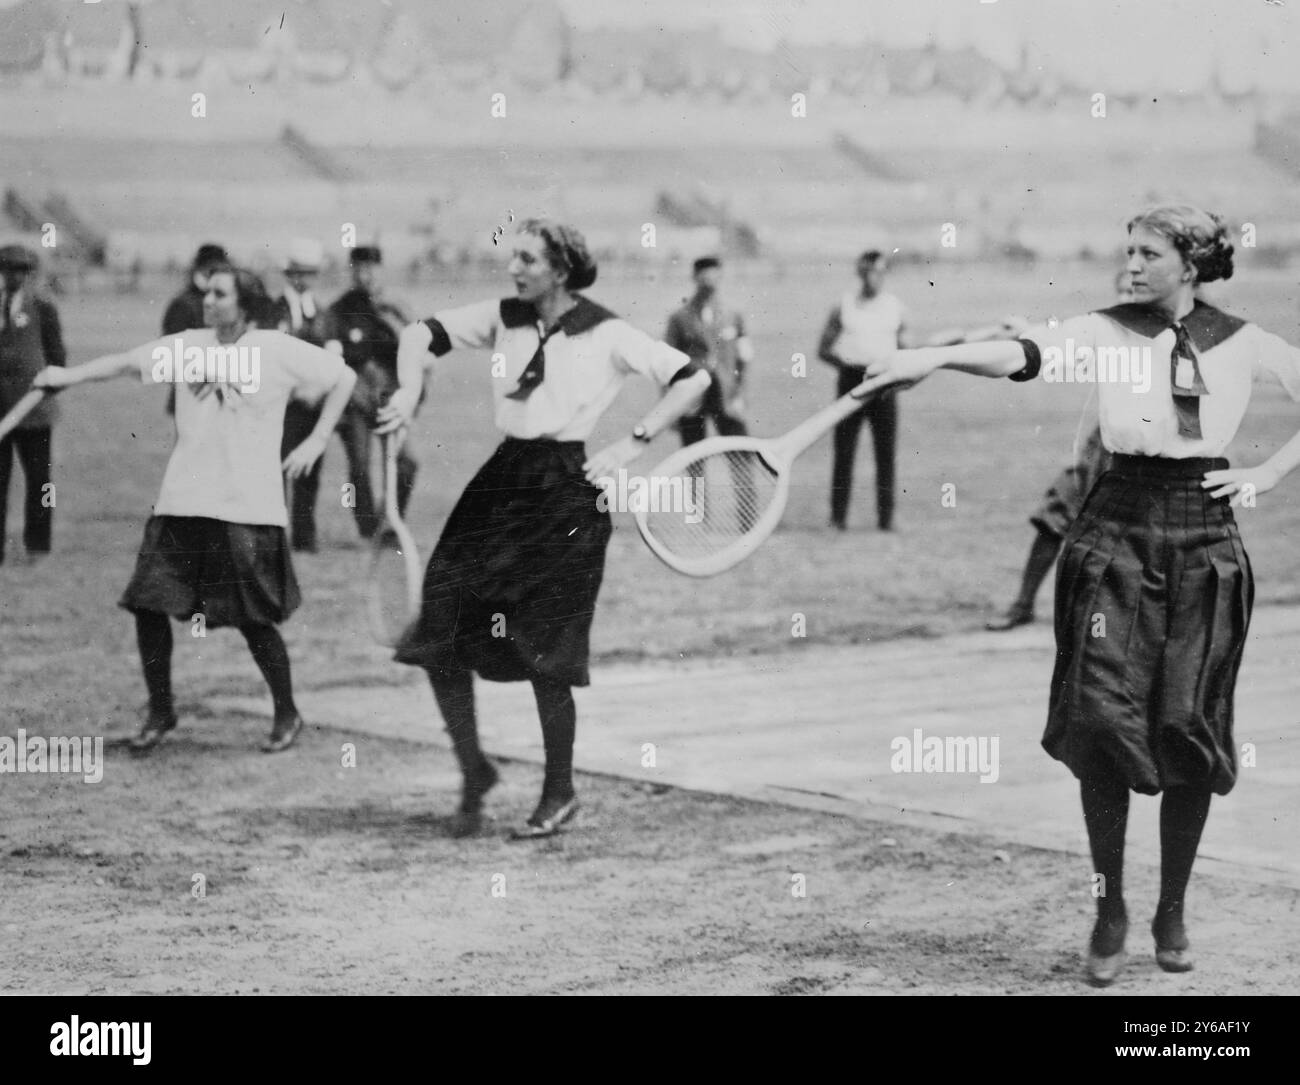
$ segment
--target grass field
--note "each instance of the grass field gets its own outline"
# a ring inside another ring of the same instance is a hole
[[[310,728],[294,752],[268,759],[251,751],[268,720],[206,708],[210,696],[265,693],[239,636],[178,637],[174,676],[183,729],[147,762],[126,759],[120,741],[135,730],[144,696],[130,619],[117,607],[171,444],[160,391],[123,381],[69,392],[56,438],[56,554],[36,567],[20,563],[19,516],[10,516],[10,561],[0,568],[0,653],[10,733],[108,735],[110,766],[101,787],[53,777],[5,777],[14,815],[0,826],[0,865],[11,875],[13,915],[26,915],[24,948],[7,959],[0,990],[83,992],[642,992],[1075,993],[1089,902],[1079,897],[1087,862],[995,840],[883,825],[591,777],[579,782],[588,810],[579,830],[534,852],[487,839],[447,841],[440,817],[454,805],[455,769],[448,753],[367,737],[359,775],[339,772],[338,741],[352,736]],[[1010,597],[1030,537],[1026,516],[1069,453],[1082,402],[1075,389],[940,375],[904,394],[898,532],[883,536],[870,528],[871,459],[864,443],[851,531],[827,531],[828,441],[799,460],[785,524],[749,562],[715,580],[691,581],[658,565],[620,514],[593,633],[595,683],[607,660],[721,656],[849,642],[866,642],[974,628]],[[329,450],[319,512],[323,550],[296,562],[306,603],[285,628],[299,690],[352,689],[423,681],[368,640],[355,575],[361,558],[350,515],[338,503],[344,461],[337,442]],[[729,293],[753,326],[759,357],[749,398],[755,432],[779,433],[829,400],[832,375],[811,357],[806,378],[791,376],[791,354],[812,354],[824,312],[847,284],[841,268],[807,267],[758,278],[735,268]],[[422,472],[409,518],[426,555],[461,488],[494,445],[485,357],[447,358],[412,438]],[[893,284],[921,329],[989,320],[1009,311],[1067,314],[1107,302],[1110,272],[1095,266],[1019,272],[900,268]],[[1265,936],[1237,949],[1236,930],[1214,921],[1206,971],[1176,984],[1146,960],[1124,985],[1141,993],[1280,993],[1288,979],[1260,980],[1283,948]],[[151,338],[169,290],[154,294],[65,297],[62,310],[73,363]],[[1241,516],[1265,604],[1300,597],[1292,551],[1300,523],[1294,480]],[[654,331],[683,291],[681,281],[630,276],[597,285],[591,295]],[[1225,302],[1284,336],[1297,337],[1292,282],[1247,271]],[[1295,893],[1206,878],[1195,883],[1219,912],[1262,932]],[[1263,387],[1231,456],[1245,463],[1263,457],[1295,430],[1300,409]],[[455,282],[402,298],[422,312],[500,292],[501,282]],[[619,437],[654,396],[650,385],[630,385],[592,443]],[[502,810],[528,807],[537,771],[514,765],[495,799]],[[790,870],[811,871],[817,903],[801,913],[788,894]],[[488,879],[503,871],[513,889],[507,910],[483,908]],[[213,889],[206,903],[190,896],[192,872],[206,872]],[[55,953],[33,949],[62,943],[70,924],[87,937]],[[645,455],[646,470],[675,445],[669,434]],[[1148,895],[1155,872],[1136,870],[1131,883]],[[805,615],[807,637],[791,637],[793,614]],[[956,485],[956,507],[940,504],[943,484]]]
[[[749,562],[718,578],[698,582],[667,571],[643,547],[628,516],[619,514],[592,636],[595,661],[726,654],[972,629],[1010,598],[1031,534],[1025,519],[1070,451],[1083,400],[1078,388],[1037,382],[1028,387],[943,373],[903,395],[897,532],[885,536],[874,530],[872,457],[864,430],[849,533],[826,531],[830,440],[822,440],[797,463],[788,511],[781,529]],[[0,566],[0,604],[10,705],[46,721],[65,712],[82,720],[141,699],[129,619],[113,607],[126,579],[169,452],[170,432],[159,391],[124,381],[77,390],[64,397],[64,420],[56,432],[56,554],[39,567]],[[750,318],[759,355],[748,400],[756,433],[778,434],[829,400],[833,375],[812,356],[823,315],[846,283],[839,269],[810,267],[752,280],[736,269],[728,293]],[[319,512],[323,550],[296,563],[307,602],[287,627],[300,683],[387,682],[407,678],[365,637],[354,576],[360,557],[351,518],[336,497],[345,478],[340,444],[328,451]],[[445,358],[412,439],[422,471],[409,519],[426,555],[460,489],[494,446],[485,355]],[[1017,272],[943,268],[931,284],[924,267],[899,269],[892,286],[910,306],[918,329],[977,322],[1011,312],[1066,315],[1105,302],[1109,276],[1103,268],[1084,266]],[[1293,479],[1239,517],[1258,574],[1260,603],[1300,599],[1300,579],[1292,555],[1300,526],[1300,499]],[[62,310],[73,363],[152,337],[165,296],[69,296]],[[177,652],[178,691],[261,687],[237,638],[214,636]],[[1300,411],[1272,386],[1261,386],[1230,457],[1237,463],[1263,458],[1295,431]],[[1246,272],[1223,302],[1285,336],[1296,338],[1296,313],[1289,276]],[[655,332],[682,291],[679,282],[627,276],[590,293]],[[649,383],[631,382],[589,446],[621,436],[655,395]],[[457,283],[402,297],[418,312],[499,293],[500,282]],[[76,688],[52,688],[47,663],[53,657],[88,680]],[[674,434],[660,436],[640,465],[646,470],[675,446]],[[10,518],[10,555],[19,556],[17,498],[16,482]],[[790,375],[795,352],[808,355],[806,378]],[[805,615],[807,637],[791,637],[793,614]],[[956,486],[955,508],[941,504],[944,485]]]

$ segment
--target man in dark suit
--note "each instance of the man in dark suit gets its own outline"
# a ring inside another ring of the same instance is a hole
[[[397,388],[396,361],[399,333],[411,321],[399,308],[383,299],[380,279],[383,254],[377,246],[359,246],[351,250],[352,287],[329,307],[330,338],[340,342],[345,361],[358,375],[352,398],[339,425],[347,454],[350,481],[354,489],[354,514],[361,537],[372,538],[379,523],[370,476],[372,432],[377,410]],[[403,446],[397,457],[397,494],[399,509],[404,513],[414,485],[417,465]]]
[[[318,303],[314,293],[314,286],[323,261],[323,248],[319,242],[307,238],[293,241],[283,271],[286,282],[282,295],[272,304],[272,323],[280,331],[315,345],[341,352],[340,344],[330,337],[328,312]],[[297,552],[317,552],[315,512],[323,456],[306,474],[286,484],[290,490],[290,516],[292,547]],[[291,400],[286,409],[281,453],[284,458],[312,433],[320,417],[321,404],[313,405]]]
[[[7,413],[29,389],[35,375],[47,366],[65,366],[66,358],[57,308],[49,301],[36,295],[31,284],[39,263],[36,253],[20,245],[0,247],[0,417]],[[49,399],[31,412],[7,438],[0,442],[0,563],[4,558],[8,489],[15,456],[22,466],[25,483],[25,507],[24,542],[29,559],[36,560],[51,550],[53,507],[51,432],[58,411],[55,403]]]
[[[746,367],[753,358],[753,350],[741,314],[723,304],[718,295],[722,275],[721,260],[714,255],[696,259],[693,265],[694,294],[670,318],[663,341],[689,356],[692,361],[711,374],[712,382],[697,411],[682,416],[676,424],[685,446],[705,438],[707,420],[711,417],[720,436],[742,436],[747,434],[742,397]]]

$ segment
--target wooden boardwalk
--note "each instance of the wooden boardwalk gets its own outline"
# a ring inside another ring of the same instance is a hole
[[[922,824],[1087,855],[1075,780],[1040,747],[1053,656],[1050,628],[1042,622],[1021,630],[850,646],[810,646],[775,655],[595,668],[592,687],[577,691],[579,716],[576,764],[579,769],[693,789],[812,807],[868,819]],[[1237,744],[1253,743],[1256,767],[1242,768],[1235,792],[1214,801],[1197,868],[1300,888],[1300,607],[1257,609],[1237,692]],[[418,671],[395,667],[392,688],[306,690],[298,700],[310,724],[447,745],[431,694]],[[529,685],[478,683],[483,740],[490,753],[540,763],[541,739]],[[997,778],[983,783],[975,772],[892,772],[895,740],[912,739],[918,728],[924,737],[997,738]],[[1138,862],[1158,863],[1157,800],[1135,796],[1129,827],[1129,855]],[[226,706],[267,713],[269,704],[228,697]],[[454,806],[458,783],[449,775],[445,805]]]

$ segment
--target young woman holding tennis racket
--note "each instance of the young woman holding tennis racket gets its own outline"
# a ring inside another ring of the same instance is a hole
[[[1112,983],[1123,964],[1128,921],[1122,886],[1124,840],[1130,793],[1163,794],[1160,811],[1161,891],[1152,927],[1159,966],[1176,973],[1192,968],[1183,916],[1185,892],[1213,794],[1228,794],[1237,779],[1232,702],[1253,600],[1253,577],[1231,508],[1268,491],[1300,463],[1300,432],[1258,467],[1232,469],[1222,456],[1246,412],[1253,377],[1278,380],[1293,399],[1300,399],[1300,349],[1195,297],[1196,284],[1231,277],[1233,248],[1221,219],[1191,206],[1162,206],[1143,212],[1129,222],[1127,251],[1134,301],[1027,331],[1019,341],[905,351],[871,365],[861,392],[918,381],[940,367],[985,376],[1028,380],[1071,348],[1151,349],[1150,388],[1141,394],[1125,383],[1097,383],[1102,441],[1113,457],[1066,536],[1058,564],[1055,622],[1057,649],[1044,747],[1080,780],[1084,816],[1101,894],[1087,960],[1087,978],[1097,986]]]
[[[398,645],[396,660],[426,669],[463,774],[463,794],[453,829],[459,836],[478,831],[484,796],[499,778],[478,744],[472,674],[493,681],[531,681],[544,737],[546,764],[541,801],[513,839],[552,836],[578,809],[571,773],[576,720],[572,687],[588,685],[588,636],[612,525],[594,482],[635,460],[652,437],[694,406],[710,381],[685,355],[647,335],[578,293],[595,282],[597,267],[577,229],[538,218],[522,222],[508,267],[516,296],[443,311],[404,330],[398,350],[399,390],[379,413],[378,433],[391,432],[410,422],[428,362],[456,348],[489,348],[505,366],[493,380],[496,424],[506,438],[466,488],[450,516],[426,570],[420,617]],[[629,436],[588,456],[583,444],[632,372],[649,376],[667,391]]]
[[[338,356],[289,335],[256,327],[270,309],[262,283],[251,273],[222,264],[211,272],[204,300],[205,329],[192,329],[69,369],[47,368],[37,375],[33,387],[50,391],[131,374],[146,382],[186,378],[175,399],[177,438],[122,606],[133,612],[149,700],[148,719],[132,745],[138,752],[152,749],[177,723],[171,690],[172,618],[189,623],[202,619],[204,628],[238,627],[274,697],[274,726],[262,749],[271,753],[290,747],[303,725],[293,699],[289,656],[276,625],[288,618],[301,601],[285,534],[287,519],[281,471],[293,480],[303,476],[318,460],[350,396],[355,377]],[[281,461],[280,442],[289,398],[325,401],[312,433]],[[253,372],[234,375],[201,365],[189,369],[192,350],[200,361],[222,347],[247,348]]]

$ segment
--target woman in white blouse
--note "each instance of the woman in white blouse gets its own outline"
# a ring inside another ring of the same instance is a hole
[[[50,367],[38,374],[33,387],[54,390],[130,374],[146,383],[184,384],[175,401],[176,440],[132,576],[120,604],[133,613],[149,704],[147,721],[131,747],[142,752],[154,748],[177,724],[171,677],[173,642],[170,618],[196,628],[238,627],[273,696],[274,724],[262,749],[273,753],[291,746],[304,725],[294,702],[288,650],[277,628],[302,601],[286,538],[287,515],[282,475],[299,480],[316,465],[351,393],[356,378],[340,357],[294,337],[257,326],[269,313],[269,300],[258,277],[247,271],[222,264],[211,269],[203,304],[207,327],[189,330],[68,369]],[[320,407],[315,427],[281,460],[281,445],[287,404],[295,400]]]
[[[496,424],[505,440],[466,488],[448,520],[425,574],[422,613],[397,648],[396,660],[426,669],[463,773],[462,798],[453,831],[462,836],[479,830],[483,798],[499,777],[479,746],[472,679],[532,682],[542,728],[547,763],[540,802],[514,839],[551,836],[578,811],[571,770],[576,721],[572,687],[588,685],[589,632],[612,525],[594,481],[632,462],[654,436],[695,405],[709,381],[683,354],[646,335],[578,293],[596,280],[596,266],[579,231],[544,219],[521,224],[508,269],[515,296],[447,310],[409,326],[400,337],[398,360],[399,390],[379,413],[379,433],[393,431],[410,422],[428,363],[455,348],[490,348]],[[647,375],[667,391],[630,435],[588,457],[584,443],[631,373]]]
[[[904,351],[869,367],[864,389],[917,382],[939,367],[1016,380],[1066,375],[1096,381],[1102,441],[1115,460],[1093,489],[1064,543],[1058,569],[1055,620],[1057,654],[1044,747],[1078,777],[1097,881],[1098,916],[1089,947],[1087,975],[1096,986],[1113,982],[1123,963],[1128,921],[1122,890],[1123,851],[1130,792],[1161,794],[1161,895],[1152,926],[1158,964],[1168,972],[1192,968],[1183,919],[1184,896],[1213,793],[1226,794],[1236,782],[1232,700],[1253,600],[1253,578],[1230,507],[1270,490],[1300,463],[1300,433],[1256,468],[1230,468],[1222,457],[1245,414],[1253,378],[1273,378],[1300,400],[1300,350],[1269,333],[1206,304],[1195,296],[1196,284],[1231,277],[1233,248],[1220,218],[1190,206],[1161,206],[1141,213],[1129,223],[1127,252],[1134,302],[1030,330],[1019,341]]]

